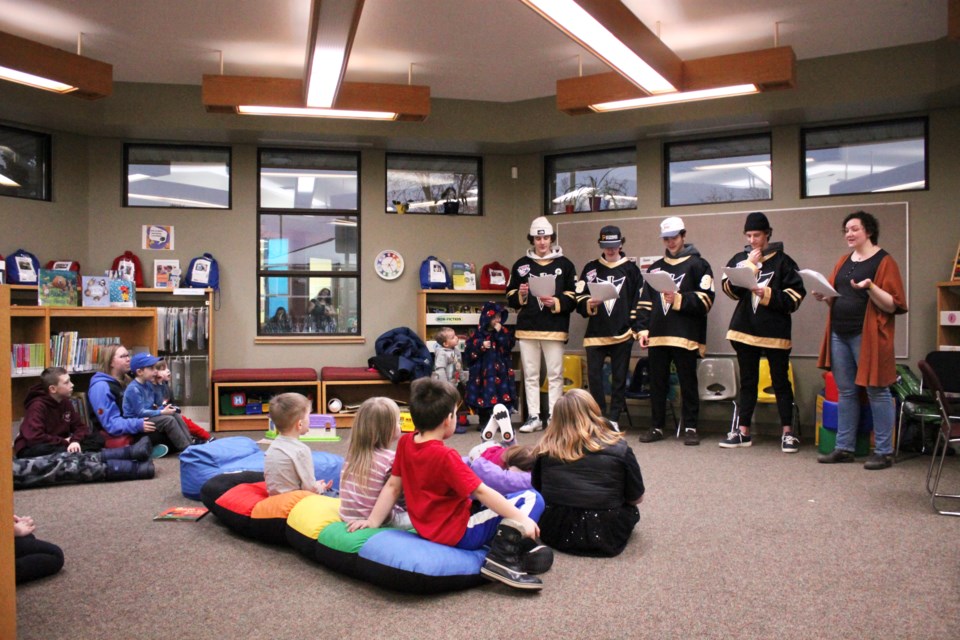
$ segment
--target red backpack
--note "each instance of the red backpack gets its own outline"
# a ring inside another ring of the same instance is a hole
[[[509,281],[510,273],[510,269],[496,261],[485,265],[481,268],[480,279],[480,288],[486,290],[505,290]]]
[[[134,282],[136,287],[143,287],[144,278],[142,268],[139,259],[135,254],[128,250],[113,260],[112,270],[117,272],[118,279],[130,280]]]

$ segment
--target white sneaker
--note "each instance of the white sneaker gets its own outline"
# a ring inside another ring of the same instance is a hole
[[[530,433],[542,430],[544,428],[539,416],[534,415],[529,417],[519,429],[520,433]]]
[[[495,420],[500,434],[500,440],[504,445],[509,446],[514,442],[515,436],[509,412],[503,404],[495,404],[491,420]]]

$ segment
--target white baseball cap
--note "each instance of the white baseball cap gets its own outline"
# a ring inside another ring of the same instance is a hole
[[[540,216],[533,220],[530,227],[529,235],[534,237],[543,236],[552,236],[554,233],[553,227],[546,217]]]
[[[670,217],[663,220],[660,225],[661,238],[669,238],[677,235],[686,228],[681,218],[677,217]]]

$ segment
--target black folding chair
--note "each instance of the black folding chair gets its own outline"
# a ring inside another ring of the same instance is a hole
[[[918,363],[925,383],[933,392],[941,413],[941,424],[928,471],[926,487],[931,496],[931,503],[935,511],[943,515],[960,516],[960,511],[950,511],[940,508],[937,500],[960,500],[960,494],[940,493],[940,485],[944,461],[951,445],[960,443],[960,416],[952,409],[950,396],[941,382],[941,373],[951,373],[947,371],[938,371],[936,367],[924,359]],[[942,364],[944,360],[934,359]],[[955,378],[952,383],[957,384]],[[951,361],[948,365],[955,364]]]

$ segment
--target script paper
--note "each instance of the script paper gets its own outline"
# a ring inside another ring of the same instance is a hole
[[[673,293],[679,290],[673,279],[672,275],[666,272],[658,271],[656,272],[649,272],[644,275],[644,282],[649,285],[656,291],[660,293]]]
[[[798,271],[802,279],[807,292],[812,293],[819,293],[824,296],[829,298],[834,297],[839,297],[840,294],[835,290],[821,273],[810,269],[804,269]]]
[[[588,283],[590,294],[592,299],[600,300],[601,302],[609,300],[617,299],[619,296],[617,289],[613,284],[607,281],[597,281]]]
[[[551,274],[542,276],[531,276],[528,280],[529,292],[532,297],[545,297],[554,296],[556,292],[556,276]]]
[[[723,272],[730,282],[735,286],[747,289],[752,290],[758,287],[756,272],[748,267],[724,267]]]

